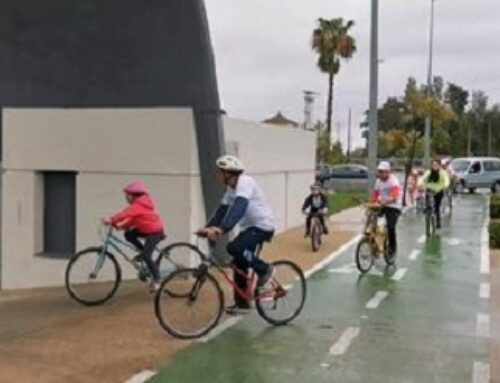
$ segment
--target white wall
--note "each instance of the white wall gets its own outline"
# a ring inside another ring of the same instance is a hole
[[[189,241],[193,230],[193,221],[202,222],[201,193],[196,140],[191,110],[153,108],[149,109],[42,109],[7,109],[3,111],[4,157],[3,167],[2,222],[2,288],[16,288],[58,285],[62,284],[67,261],[38,256],[43,247],[43,188],[40,171],[64,170],[77,172],[77,217],[76,228],[78,249],[100,244],[97,232],[99,220],[125,207],[122,190],[125,184],[138,179],[147,184],[165,221],[167,232],[170,239]],[[127,277],[134,275],[130,266],[121,261]]]
[[[77,204],[76,232],[77,249],[99,244],[97,226],[100,219],[126,206],[120,189],[131,180],[141,180],[149,186],[158,208],[165,220],[169,241],[193,241],[192,233],[205,222],[205,217],[198,164],[197,145],[192,112],[187,109],[147,108],[142,109],[4,109],[2,114],[3,122],[3,171],[1,245],[1,288],[11,288],[62,285],[67,261],[38,256],[43,248],[43,178],[39,172],[56,170],[77,172],[76,190]],[[226,140],[236,143],[238,154],[261,185],[274,210],[281,230],[302,224],[304,218],[299,214],[302,201],[314,176],[314,134],[310,132],[226,118],[224,124]],[[134,277],[132,269],[122,262],[127,277]]]

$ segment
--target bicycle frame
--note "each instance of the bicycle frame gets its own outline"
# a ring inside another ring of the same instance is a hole
[[[226,271],[224,266],[217,261],[215,251],[213,244],[210,244],[210,250],[211,254],[209,257],[205,256],[206,260],[204,263],[206,266],[215,268],[232,287],[238,296],[248,301],[253,301],[258,299],[273,298],[280,298],[286,295],[286,289],[280,285],[272,291],[264,291],[258,294],[254,294],[255,288],[255,278],[256,274],[253,268],[249,273],[245,273],[231,262],[230,267],[233,271],[233,272],[245,277],[247,281],[247,288],[244,290],[238,287],[234,279],[230,277]],[[260,255],[263,245],[259,245],[256,250],[254,256],[257,257]]]

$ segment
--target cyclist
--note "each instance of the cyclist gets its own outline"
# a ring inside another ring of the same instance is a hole
[[[311,221],[314,216],[318,217],[320,221],[325,235],[328,234],[328,230],[327,226],[325,222],[324,216],[328,211],[328,198],[322,191],[321,185],[319,183],[315,183],[310,187],[311,193],[305,200],[302,207],[302,213],[307,214],[306,223],[306,230],[305,237],[310,236]]]
[[[244,166],[236,156],[226,155],[217,159],[216,163],[218,179],[226,187],[226,191],[219,206],[206,226],[198,231],[199,235],[205,236],[212,241],[216,241],[223,235],[231,231],[238,225],[240,230],[239,235],[227,245],[227,251],[232,256],[234,264],[243,274],[234,272],[234,280],[237,287],[242,290],[246,290],[248,281],[246,275],[250,266],[258,276],[257,283],[257,288],[264,286],[273,275],[273,266],[256,257],[255,253],[257,246],[272,239],[276,228],[275,219],[261,189],[254,179],[244,173]],[[226,311],[233,314],[250,309],[250,303],[234,290],[234,305],[227,308]]]
[[[382,204],[381,215],[385,216],[387,222],[388,244],[388,251],[390,256],[394,256],[397,251],[397,241],[396,228],[399,217],[401,213],[402,205],[402,192],[400,183],[396,176],[391,173],[391,166],[389,162],[382,161],[378,167],[378,175],[374,190],[373,201]]]
[[[441,228],[441,203],[444,196],[444,192],[450,185],[450,181],[448,175],[446,171],[442,169],[440,160],[433,160],[431,167],[428,171],[426,171],[422,177],[419,182],[423,189],[432,191],[434,194],[434,203],[436,218],[436,226],[438,229]]]
[[[124,187],[125,198],[129,206],[122,211],[109,218],[103,220],[106,225],[111,225],[119,229],[125,230],[124,237],[141,253],[133,259],[139,261],[144,260],[152,276],[150,283],[150,290],[155,291],[159,289],[160,277],[157,265],[152,259],[152,254],[158,243],[165,239],[164,226],[161,218],[155,208],[154,202],[149,194],[147,187],[142,182],[134,182]]]

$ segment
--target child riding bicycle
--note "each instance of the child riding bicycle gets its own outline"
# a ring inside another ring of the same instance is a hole
[[[315,183],[310,187],[311,193],[305,200],[302,207],[302,212],[307,215],[306,222],[306,230],[305,237],[309,237],[311,230],[311,222],[313,217],[316,216],[318,217],[322,226],[324,235],[328,234],[328,228],[325,222],[324,216],[328,210],[328,198],[322,191],[321,185],[319,183]]]
[[[125,198],[129,206],[120,212],[109,218],[103,219],[104,224],[120,229],[125,230],[124,237],[141,253],[134,258],[137,261],[143,260],[147,266],[153,278],[150,282],[150,290],[155,291],[159,288],[160,278],[158,267],[152,259],[152,254],[155,248],[165,237],[163,223],[146,186],[140,182],[134,182],[124,187]]]

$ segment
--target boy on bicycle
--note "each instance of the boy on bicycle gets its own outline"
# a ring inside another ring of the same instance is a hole
[[[159,287],[160,277],[157,265],[152,259],[152,254],[157,245],[165,238],[163,221],[156,210],[152,199],[149,194],[147,187],[142,182],[133,182],[124,188],[125,198],[129,206],[122,211],[109,218],[103,220],[106,225],[111,225],[119,229],[125,230],[124,237],[141,253],[135,257],[136,261],[144,260],[152,276],[150,283],[150,291],[156,291]]]
[[[310,236],[311,222],[313,217],[316,216],[318,217],[320,221],[325,235],[328,234],[328,230],[327,226],[325,222],[324,216],[328,211],[328,198],[322,191],[321,185],[319,183],[315,183],[310,187],[311,193],[305,200],[302,207],[302,213],[307,214],[306,223],[306,230],[305,237]]]
[[[265,198],[262,190],[253,178],[243,173],[245,168],[242,163],[237,157],[226,155],[221,157],[216,161],[217,175],[221,183],[226,187],[226,191],[219,206],[206,226],[198,231],[198,235],[205,236],[211,241],[215,241],[232,230],[238,225],[240,230],[239,235],[227,245],[227,251],[232,256],[234,265],[243,273],[234,272],[234,280],[237,287],[241,290],[245,291],[247,287],[247,274],[250,267],[257,273],[257,288],[263,287],[271,278],[274,270],[273,266],[254,256],[257,246],[272,239],[276,228],[276,224],[272,211]],[[234,290],[234,305],[227,308],[226,311],[233,314],[250,309],[250,303]]]
[[[402,192],[400,182],[394,174],[391,174],[391,165],[386,161],[380,163],[377,169],[378,171],[378,177],[374,189],[373,201],[382,204],[381,215],[385,216],[387,222],[388,244],[388,250],[390,257],[394,256],[397,251],[397,246],[396,227],[402,208]]]

